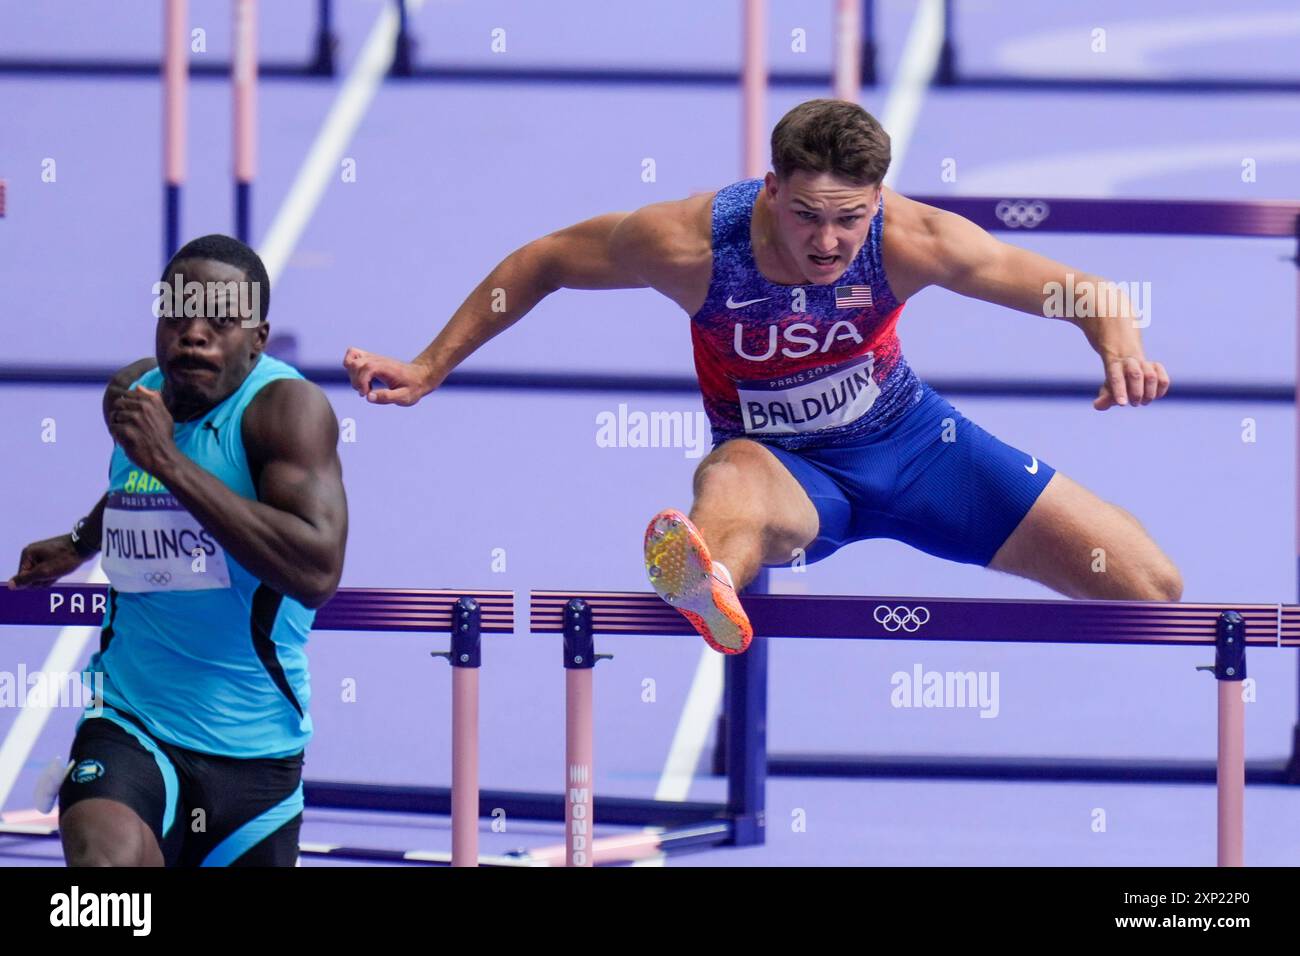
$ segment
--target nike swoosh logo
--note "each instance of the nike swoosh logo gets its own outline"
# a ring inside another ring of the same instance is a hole
[[[727,309],[736,309],[764,301],[772,297],[766,297],[758,298],[741,302],[734,302],[730,295],[726,302]]]
[[[1039,465],[1035,456],[1031,456],[1032,460],[1032,468],[1029,464],[1024,466],[1027,472],[1032,475],[1037,473]]]

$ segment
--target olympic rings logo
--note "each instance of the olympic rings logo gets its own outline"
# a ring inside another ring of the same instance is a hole
[[[912,609],[902,606],[891,608],[886,605],[880,605],[875,608],[873,615],[875,621],[883,626],[887,632],[895,632],[901,629],[906,632],[913,633],[930,620],[931,615],[927,608],[919,607]]]
[[[144,574],[144,578],[147,583],[161,586],[170,583],[172,576],[169,572],[148,572]]]
[[[1034,228],[1045,220],[1050,215],[1050,208],[1047,203],[1040,200],[1027,201],[1023,200],[1003,200],[998,202],[995,208],[995,214],[1000,221],[1012,228]]]

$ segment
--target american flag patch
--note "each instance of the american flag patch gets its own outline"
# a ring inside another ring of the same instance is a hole
[[[855,285],[854,286],[836,287],[834,291],[835,299],[835,305],[836,309],[851,308],[860,308],[872,306],[872,296],[870,286]]]

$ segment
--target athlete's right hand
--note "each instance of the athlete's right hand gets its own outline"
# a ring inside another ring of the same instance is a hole
[[[412,406],[435,388],[437,383],[431,380],[430,370],[427,366],[403,361],[367,352],[354,347],[346,351],[343,364],[349,375],[352,387],[370,403]],[[375,388],[376,380],[384,387]]]
[[[24,548],[20,556],[19,569],[8,582],[9,589],[32,587],[48,587],[77,568],[87,560],[78,554],[69,535],[60,536],[32,543]]]

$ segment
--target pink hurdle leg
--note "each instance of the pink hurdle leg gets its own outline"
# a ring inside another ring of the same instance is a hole
[[[164,222],[163,233],[164,259],[170,258],[180,244],[180,190],[185,178],[186,162],[186,114],[189,47],[188,0],[167,0],[164,10],[164,47],[162,73],[163,84],[163,144]]]
[[[446,658],[452,666],[452,777],[451,800],[452,866],[477,866],[479,831],[479,668],[481,664],[481,609],[473,599],[462,597],[453,606],[450,628],[450,651],[434,652],[431,656]]]
[[[743,0],[742,149],[743,175],[749,179],[763,176],[767,168],[766,144],[768,133],[766,125],[766,94],[768,82],[768,73],[766,53],[766,0]]]
[[[592,848],[592,766],[593,762],[592,669],[566,669],[566,799],[565,804],[566,866],[592,866],[594,862]]]
[[[452,744],[452,866],[478,866],[479,813],[479,670],[471,667],[453,667]]]
[[[833,96],[837,99],[858,102],[860,94],[861,62],[861,42],[862,24],[860,0],[835,0],[834,45],[835,52]]]
[[[233,143],[233,168],[235,183],[235,205],[236,235],[242,242],[251,243],[251,186],[256,173],[257,144],[256,131],[256,98],[258,74],[257,53],[257,0],[234,0],[234,47],[232,59]]]
[[[1244,865],[1244,797],[1245,775],[1244,738],[1244,707],[1241,682],[1232,680],[1218,681],[1218,764],[1217,769],[1218,817],[1217,861],[1219,866],[1239,867]]]

